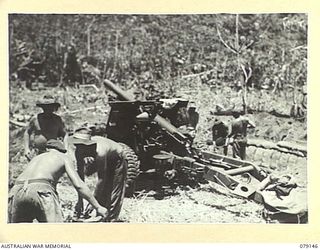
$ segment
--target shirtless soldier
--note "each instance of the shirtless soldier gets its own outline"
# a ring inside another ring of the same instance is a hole
[[[24,143],[25,155],[29,161],[32,157],[31,149],[36,150],[36,155],[46,151],[46,144],[47,140],[52,139],[56,139],[60,138],[62,141],[66,135],[64,124],[60,116],[53,113],[61,106],[52,96],[45,95],[42,100],[38,101],[36,105],[43,109],[43,113],[40,113],[33,117],[27,126],[25,131],[24,138]]]
[[[81,138],[95,142],[96,145],[92,145],[91,149],[88,147],[81,149],[80,154],[91,155],[95,155],[94,159],[90,159],[90,165],[89,161],[85,162],[82,160],[77,160],[79,175],[84,178],[84,175],[90,175],[97,172],[98,180],[96,186],[94,195],[100,204],[106,207],[109,211],[108,221],[116,221],[120,213],[125,193],[125,186],[127,171],[127,162],[124,158],[123,151],[121,145],[107,138],[100,136],[91,136],[91,128],[83,127],[76,130],[73,136],[69,137],[68,140],[69,144],[74,144],[78,143],[77,140],[81,140]],[[78,215],[82,213],[83,205],[80,198],[76,209],[77,209]],[[90,213],[90,207],[86,213]]]
[[[233,114],[234,119],[231,124],[231,133],[227,136],[233,140],[232,144],[233,156],[235,158],[239,158],[243,160],[247,159],[246,158],[247,135],[247,129],[248,127],[255,128],[255,124],[249,119],[246,117],[240,115],[240,112],[235,111]]]
[[[9,193],[9,198],[8,219],[9,223],[29,222],[30,223],[36,220],[39,222],[64,222],[57,191],[56,193],[56,186],[57,182],[62,175],[66,173],[79,194],[89,202],[97,212],[97,215],[107,218],[107,208],[102,207],[94,197],[89,189],[80,178],[75,169],[75,163],[71,160],[74,158],[67,153],[62,142],[55,140],[48,140],[47,145],[48,151],[33,158],[29,163],[26,168],[17,179],[14,186]],[[90,156],[83,156],[84,161],[88,163]],[[77,154],[77,152],[71,152],[71,154]]]

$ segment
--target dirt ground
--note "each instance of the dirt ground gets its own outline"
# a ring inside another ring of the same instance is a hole
[[[231,194],[224,188],[214,183],[208,183],[195,188],[180,186],[175,190],[169,190],[167,195],[161,200],[154,199],[154,190],[141,189],[131,198],[125,198],[119,220],[128,223],[266,223],[262,215],[263,206],[247,199],[243,199]],[[108,112],[107,97],[101,92],[91,92],[90,96],[86,90],[74,91],[70,90],[67,94],[60,89],[35,91],[21,90],[10,90],[10,117],[17,115],[35,114],[40,111],[35,107],[35,100],[47,93],[55,94],[62,104],[59,113],[63,118],[69,131],[85,121],[98,122],[106,122]],[[264,112],[248,116],[255,121],[257,129],[249,131],[249,137],[264,139],[276,142],[283,138],[306,141],[306,123],[290,119],[276,117]],[[224,97],[217,98],[217,94],[206,89],[198,89],[192,100],[197,104],[200,117],[199,125],[195,144],[207,150],[211,149],[204,143],[211,138],[210,129],[214,119],[212,112],[218,103],[232,106],[232,103],[227,103]],[[23,128],[10,124],[10,144],[9,183],[13,181],[22,171],[26,163],[22,149],[22,138]],[[298,158],[291,162],[280,155],[276,162],[281,162],[271,169],[278,174],[290,174],[294,176],[301,189],[306,189],[307,181],[307,173],[306,158],[302,159]],[[71,221],[73,211],[77,198],[76,192],[65,176],[60,182],[57,187],[66,221]],[[270,168],[273,160],[256,151],[248,149],[248,158],[257,164],[261,164],[264,156],[264,166],[267,160]],[[97,176],[87,178],[86,182],[93,191]],[[231,102],[237,104],[238,100],[236,93],[229,93]],[[274,103],[284,109],[289,109],[287,103],[279,101]],[[231,117],[221,117],[224,121],[229,122]]]

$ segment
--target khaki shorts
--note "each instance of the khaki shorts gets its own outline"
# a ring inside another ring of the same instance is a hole
[[[17,182],[10,191],[9,195],[8,214],[8,222],[11,223],[29,222],[30,223],[35,221],[42,222],[63,222],[63,217],[58,196],[56,190],[54,186],[50,181],[43,179],[39,179],[35,180],[32,180],[20,182]]]

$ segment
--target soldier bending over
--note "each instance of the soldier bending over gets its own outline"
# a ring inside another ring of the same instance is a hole
[[[76,130],[73,136],[68,140],[70,144],[77,145],[84,138],[93,142],[91,149],[88,147],[82,148],[80,154],[88,154],[88,151],[95,153],[95,157],[91,160],[89,165],[84,160],[80,160],[84,158],[77,159],[78,170],[83,179],[84,175],[90,175],[97,172],[98,177],[98,181],[96,186],[94,195],[98,202],[107,208],[109,212],[108,221],[116,221],[120,213],[125,193],[125,186],[127,171],[127,162],[124,158],[123,151],[121,145],[107,138],[100,136],[91,136],[91,129],[83,127]],[[76,209],[79,216],[82,212],[83,207],[82,200],[80,198]],[[91,208],[88,208],[87,213],[90,213]]]
[[[64,222],[63,217],[58,196],[56,189],[56,184],[61,176],[66,173],[79,194],[89,202],[97,212],[98,215],[107,218],[107,209],[101,206],[91,193],[89,189],[80,178],[75,169],[75,165],[72,161],[73,156],[71,154],[75,153],[77,158],[87,162],[90,158],[83,154],[78,156],[78,147],[76,151],[67,153],[62,142],[55,140],[48,140],[47,145],[48,151],[40,155],[34,157],[17,179],[14,186],[10,191],[9,196],[9,200],[8,217],[9,223],[30,222],[36,220],[39,222]]]

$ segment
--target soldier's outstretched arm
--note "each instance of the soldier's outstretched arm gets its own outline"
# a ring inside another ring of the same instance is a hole
[[[251,128],[255,128],[256,126],[254,122],[249,119],[247,119],[248,123],[248,124]]]
[[[105,219],[108,215],[108,210],[100,205],[96,199],[94,197],[90,190],[82,180],[76,171],[73,164],[71,160],[66,155],[65,160],[65,169],[67,174],[78,193],[85,199],[96,209],[97,213],[99,216],[103,216]]]
[[[232,138],[233,137],[235,133],[233,129],[232,128],[232,123],[228,128],[228,132],[229,132],[227,137],[230,138]]]
[[[34,120],[36,118],[32,118],[25,128],[24,137],[24,144],[25,156],[30,162],[31,158],[30,141],[30,133],[31,133],[33,129],[33,126]]]

